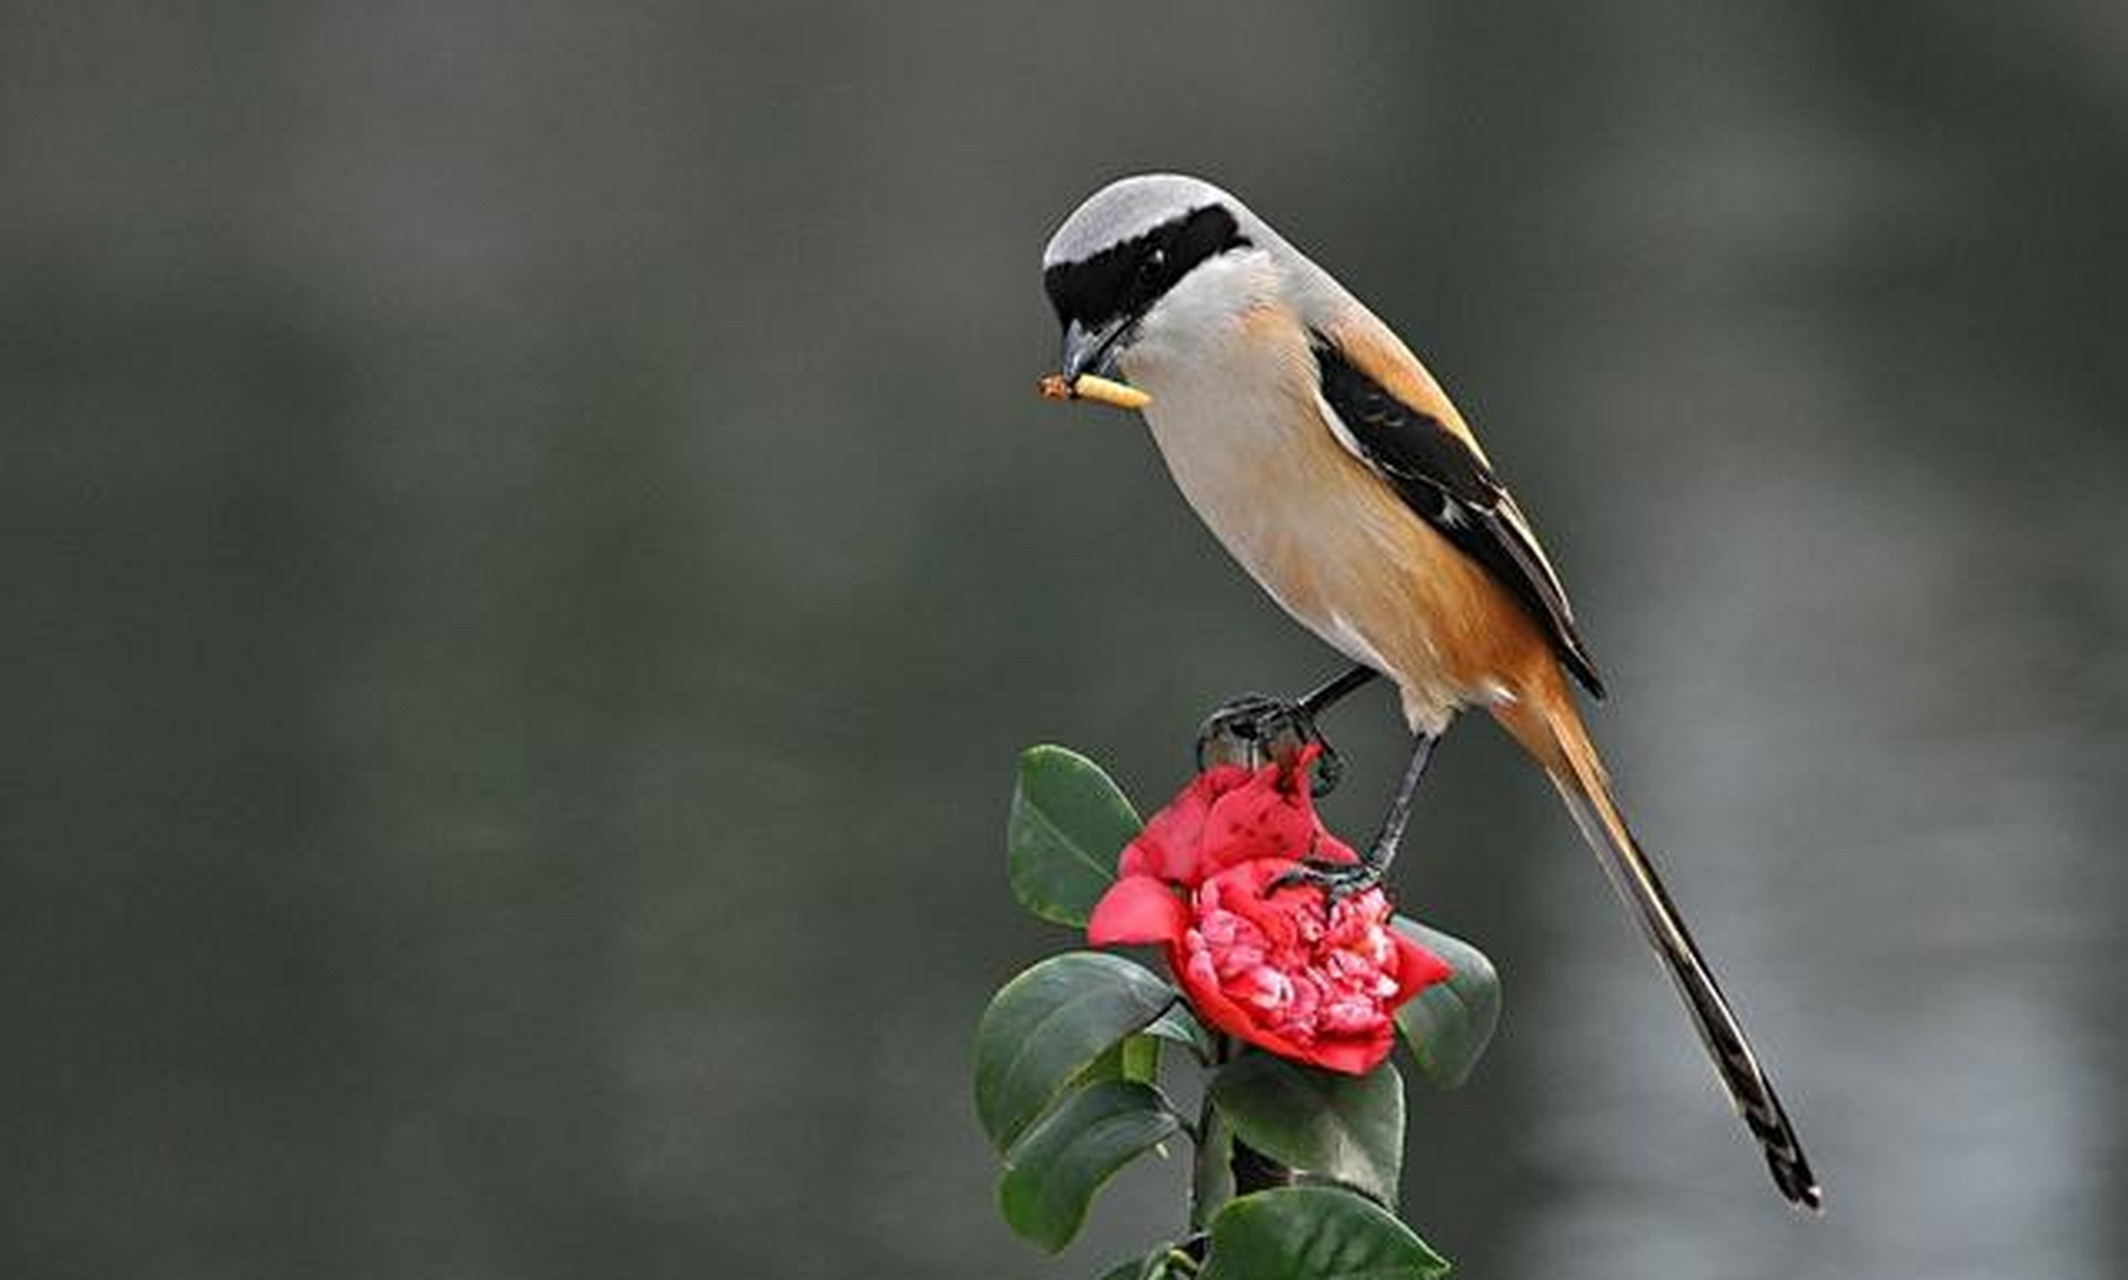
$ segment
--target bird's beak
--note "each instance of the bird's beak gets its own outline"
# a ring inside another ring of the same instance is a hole
[[[1150,395],[1116,380],[1118,353],[1134,322],[1134,317],[1123,316],[1091,329],[1075,320],[1067,325],[1062,356],[1062,374],[1044,381],[1044,392],[1054,397],[1087,399],[1125,409],[1136,409],[1150,403]]]
[[[1067,382],[1075,381],[1083,372],[1114,380],[1118,376],[1117,361],[1119,341],[1131,325],[1131,318],[1124,315],[1091,330],[1077,320],[1069,322],[1064,339],[1062,373]]]

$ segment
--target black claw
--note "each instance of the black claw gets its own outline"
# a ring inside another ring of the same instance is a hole
[[[1200,728],[1194,748],[1197,768],[1201,773],[1215,753],[1247,759],[1277,755],[1282,744],[1290,743],[1295,750],[1312,742],[1321,748],[1310,790],[1317,799],[1330,794],[1344,773],[1342,755],[1324,738],[1309,709],[1302,702],[1252,693],[1230,700],[1213,711]],[[1239,750],[1221,751],[1227,744]]]
[[[1316,769],[1311,785],[1311,794],[1316,800],[1330,795],[1342,780],[1344,763],[1341,753],[1318,730],[1314,740],[1321,746],[1321,752],[1315,761]]]
[[[1347,898],[1380,886],[1383,872],[1369,861],[1337,862],[1311,858],[1305,860],[1297,867],[1272,881],[1265,891],[1267,895],[1288,887],[1303,886],[1319,888],[1324,892],[1326,909]]]

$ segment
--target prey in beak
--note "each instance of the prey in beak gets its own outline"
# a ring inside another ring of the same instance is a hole
[[[1129,385],[1090,373],[1082,373],[1069,380],[1062,374],[1051,374],[1042,378],[1038,385],[1043,398],[1055,400],[1084,399],[1127,410],[1141,409],[1152,401],[1150,395]]]
[[[1116,366],[1117,357],[1135,334],[1136,318],[1127,314],[1090,326],[1074,320],[1067,323],[1060,372],[1044,378],[1039,385],[1044,396],[1053,399],[1086,399],[1128,410],[1142,408],[1152,400],[1148,394],[1108,376],[1119,372]]]

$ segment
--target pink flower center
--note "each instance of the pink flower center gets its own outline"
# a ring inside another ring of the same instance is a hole
[[[1398,952],[1387,931],[1391,910],[1384,893],[1373,888],[1340,900],[1325,913],[1320,890],[1285,890],[1235,909],[1229,895],[1255,894],[1254,886],[1215,877],[1201,885],[1194,897],[1194,921],[1184,938],[1185,960],[1190,976],[1248,1010],[1262,1027],[1298,1045],[1311,1045],[1323,1038],[1373,1034],[1386,1025],[1390,1000],[1396,995]]]

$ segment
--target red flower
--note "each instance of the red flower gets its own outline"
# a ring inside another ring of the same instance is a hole
[[[1318,859],[1356,862],[1356,855],[1324,829],[1314,809],[1309,779],[1310,766],[1322,748],[1310,743],[1290,763],[1273,763],[1255,771],[1233,765],[1217,766],[1200,774],[1126,846],[1119,859],[1118,876],[1147,875],[1164,882],[1192,886],[1223,867],[1255,858]]]
[[[1377,887],[1330,903],[1321,887],[1304,883],[1272,887],[1308,859],[1356,861],[1352,850],[1323,829],[1313,810],[1306,769],[1312,750],[1291,766],[1270,766],[1253,774],[1232,766],[1204,773],[1151,822],[1119,859],[1119,879],[1095,906],[1087,931],[1091,944],[1154,943],[1166,946],[1170,967],[1196,1011],[1214,1027],[1283,1056],[1351,1074],[1365,1074],[1394,1047],[1393,1009],[1451,973],[1445,963],[1390,926],[1391,907]]]

